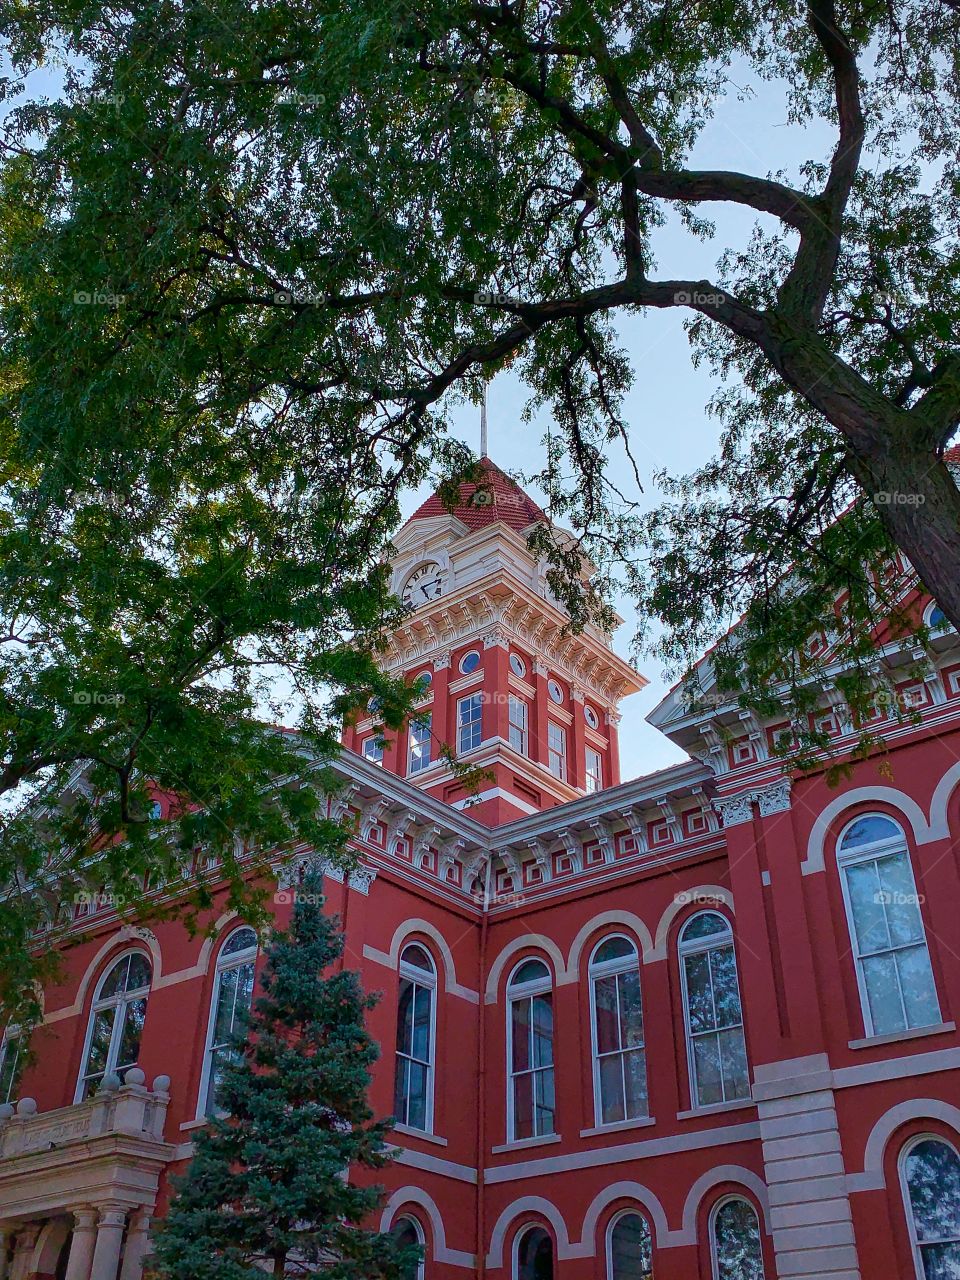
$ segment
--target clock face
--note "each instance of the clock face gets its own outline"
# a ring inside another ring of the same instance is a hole
[[[416,608],[440,596],[442,591],[442,578],[440,566],[435,562],[429,562],[419,566],[407,579],[402,592],[402,602],[410,608]]]

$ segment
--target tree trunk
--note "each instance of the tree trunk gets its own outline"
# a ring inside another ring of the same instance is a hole
[[[872,499],[887,531],[909,560],[954,627],[960,632],[960,491],[947,465],[929,453],[898,451],[869,459],[855,459],[855,469],[867,495]]]

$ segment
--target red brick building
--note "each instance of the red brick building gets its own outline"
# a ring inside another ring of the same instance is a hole
[[[372,1090],[377,1111],[399,1116],[382,1223],[424,1241],[424,1280],[641,1280],[827,1280],[956,1280],[960,1275],[960,834],[960,648],[952,631],[934,638],[930,654],[878,641],[878,681],[919,714],[919,723],[876,712],[886,751],[832,788],[820,772],[789,780],[771,751],[786,723],[760,723],[712,690],[709,713],[693,714],[677,689],[648,718],[691,757],[650,776],[621,781],[616,740],[621,701],[645,683],[595,630],[572,636],[525,537],[542,512],[490,463],[484,483],[465,487],[455,513],[431,498],[397,535],[394,586],[413,608],[384,661],[422,685],[421,721],[381,751],[374,714],[347,731],[337,812],[355,816],[361,866],[346,882],[329,872],[329,905],[343,920],[348,962],[382,998],[369,1023],[384,1049]],[[63,986],[47,989],[35,1065],[18,1078],[16,1029],[7,1032],[0,1061],[0,1209],[7,1279],[139,1280],[148,1225],[215,1097],[217,1061],[229,1047],[231,1010],[249,997],[258,957],[255,934],[224,909],[212,939],[192,939],[174,922],[133,929],[99,908],[78,919]],[[841,695],[824,681],[821,715],[840,752],[854,739]],[[436,749],[441,741],[490,773],[473,799]],[[288,917],[293,869],[284,870],[275,913]]]

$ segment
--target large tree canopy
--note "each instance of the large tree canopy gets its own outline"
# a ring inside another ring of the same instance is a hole
[[[750,620],[727,674],[753,698],[780,668],[777,655],[827,625],[854,665],[863,663],[873,625],[890,606],[871,572],[898,545],[960,626],[960,493],[942,456],[960,415],[957,267],[960,9],[952,0],[888,3],[558,0],[553,2],[241,0],[49,0],[0,7],[11,62],[0,209],[0,426],[4,458],[2,779],[16,787],[92,763],[95,804],[70,806],[75,848],[95,821],[110,835],[136,818],[130,789],[149,775],[190,797],[209,829],[257,839],[293,828],[278,804],[267,832],[257,802],[284,746],[254,723],[256,673],[286,672],[319,730],[325,688],[371,689],[373,639],[389,608],[382,576],[365,579],[396,523],[396,489],[464,459],[443,445],[450,396],[512,363],[556,422],[540,477],[556,517],[576,527],[592,559],[668,622],[667,651],[680,660],[747,608]],[[692,350],[724,376],[714,406],[725,422],[722,457],[669,489],[663,507],[643,521],[620,502],[609,468],[615,442],[630,442],[621,407],[632,369],[615,330],[619,311],[678,308],[691,318]],[[689,155],[728,85],[729,66],[783,85],[794,122],[829,121],[836,147],[788,175],[692,168]],[[710,236],[706,213],[719,202],[757,213],[751,241],[724,246],[714,279],[661,279],[653,257],[664,219],[679,215],[693,237]],[[572,557],[542,538],[578,624],[596,602],[582,593]],[[13,826],[4,876],[36,838]],[[30,75],[42,63],[57,83],[43,98]]]

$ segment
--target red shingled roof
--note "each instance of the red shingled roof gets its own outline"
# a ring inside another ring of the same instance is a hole
[[[501,521],[519,532],[536,521],[548,519],[541,508],[508,476],[485,455],[479,460],[485,476],[480,482],[460,484],[460,501],[452,513],[470,529],[477,529]],[[409,519],[425,519],[451,513],[439,495],[435,493],[420,506]]]

